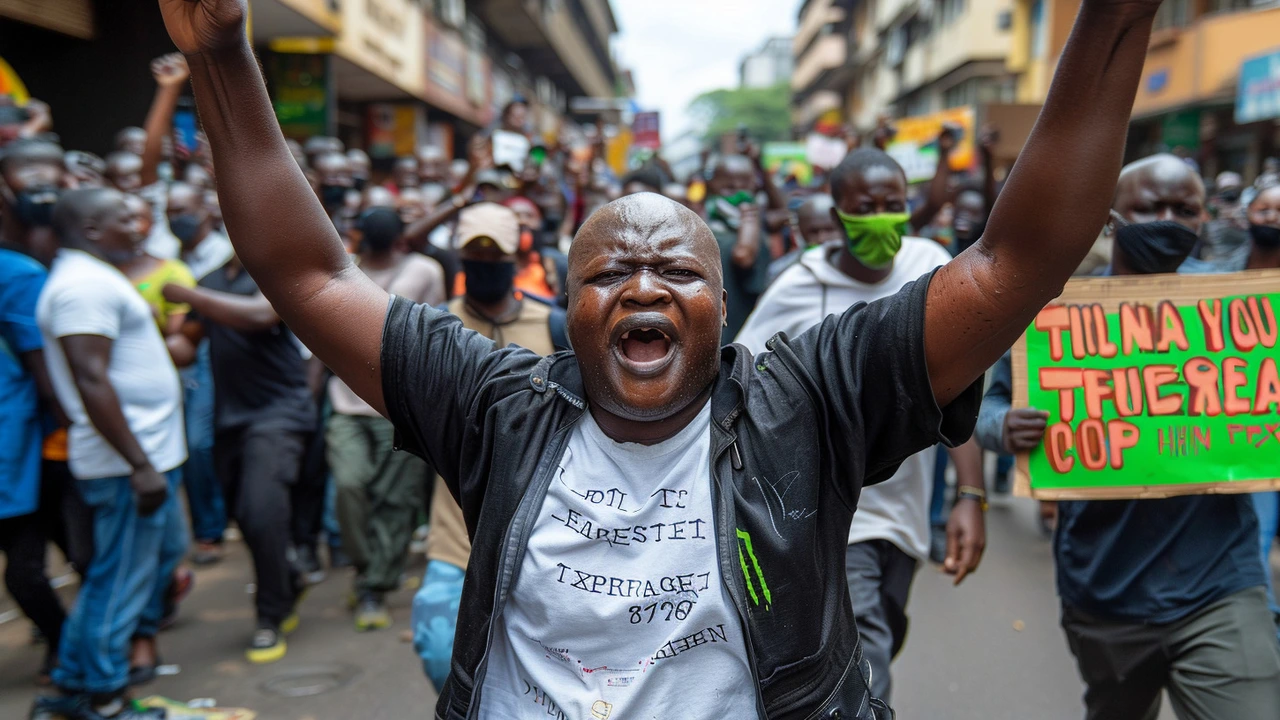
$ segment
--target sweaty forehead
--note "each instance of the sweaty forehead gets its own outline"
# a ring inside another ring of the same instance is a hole
[[[638,193],[615,201],[598,210],[580,230],[571,248],[569,260],[571,272],[596,257],[606,257],[640,260],[662,259],[675,254],[690,254],[709,267],[719,267],[719,247],[709,229],[696,215],[677,203],[654,193]]]

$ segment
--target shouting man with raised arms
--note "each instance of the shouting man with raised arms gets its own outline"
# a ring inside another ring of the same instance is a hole
[[[226,226],[244,265],[297,336],[367,402],[395,422],[404,446],[430,461],[459,501],[473,542],[451,673],[436,710],[439,718],[609,717],[889,718],[890,710],[871,699],[843,571],[847,531],[862,487],[889,478],[903,459],[937,441],[960,443],[972,431],[982,375],[1063,285],[1105,221],[1157,1],[1086,0],[1039,121],[977,246],[893,296],[834,315],[795,338],[775,337],[760,356],[718,343],[725,310],[718,245],[704,222],[674,202],[646,192],[611,203],[586,222],[572,247],[568,272],[568,334],[575,351],[541,358],[521,348],[498,348],[445,313],[390,296],[354,266],[284,142],[244,29],[245,0],[160,0],[168,30],[191,66],[195,93],[216,165]],[[1072,192],[1044,192],[1069,177]]]

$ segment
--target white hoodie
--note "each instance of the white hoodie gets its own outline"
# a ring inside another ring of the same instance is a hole
[[[793,338],[819,323],[826,315],[840,313],[857,302],[870,302],[895,294],[907,284],[952,259],[943,247],[930,240],[908,236],[904,238],[890,275],[878,284],[868,284],[852,279],[826,261],[827,253],[840,251],[841,246],[829,244],[806,251],[797,263],[783,271],[762,296],[735,341],[755,353],[763,352],[768,339],[781,330]],[[887,540],[916,559],[927,560],[929,548],[929,510],[936,450],[931,448],[907,459],[889,480],[863,489],[850,531],[849,544],[879,539]]]

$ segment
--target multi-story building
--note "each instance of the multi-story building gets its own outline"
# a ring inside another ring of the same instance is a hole
[[[284,131],[289,135],[337,134],[350,146],[367,148],[376,158],[405,153],[428,141],[458,152],[472,133],[495,122],[499,110],[518,93],[530,103],[535,132],[551,132],[567,112],[569,97],[612,98],[620,87],[609,44],[618,29],[608,0],[250,0],[250,27]],[[113,0],[0,0],[0,53],[24,81],[32,95],[52,105],[57,129],[67,146],[105,152],[119,127],[141,124],[155,87],[147,69],[151,58],[173,50],[154,1],[121,3]]]
[[[788,82],[792,71],[792,39],[788,37],[774,37],[766,40],[759,49],[744,56],[739,65],[739,88],[765,88]]]
[[[950,108],[1013,100],[1015,79],[1005,65],[1010,43],[1010,17],[1006,0],[806,0],[801,6],[794,43],[795,67],[792,78],[794,123],[801,131],[823,117],[851,123],[862,131],[872,128],[880,115],[899,117],[923,115]]]
[[[1134,107],[1126,153],[1128,161],[1158,151],[1173,151],[1196,160],[1207,177],[1228,169],[1254,178],[1265,158],[1280,155],[1280,105],[1251,103],[1252,98],[1273,96],[1280,85],[1280,6],[1246,0],[1167,0],[1159,9]],[[1009,58],[1009,69],[1018,75],[1017,100],[1026,103],[1042,103],[1079,7],[1079,0],[1015,0],[1013,18],[1015,40]],[[1252,60],[1256,61],[1242,74],[1242,68]],[[1254,71],[1261,75],[1250,83]]]

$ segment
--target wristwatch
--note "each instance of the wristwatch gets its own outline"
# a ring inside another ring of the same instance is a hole
[[[966,485],[962,485],[957,488],[956,496],[958,500],[962,498],[968,498],[978,501],[981,511],[986,512],[989,507],[986,492],[983,488]]]

